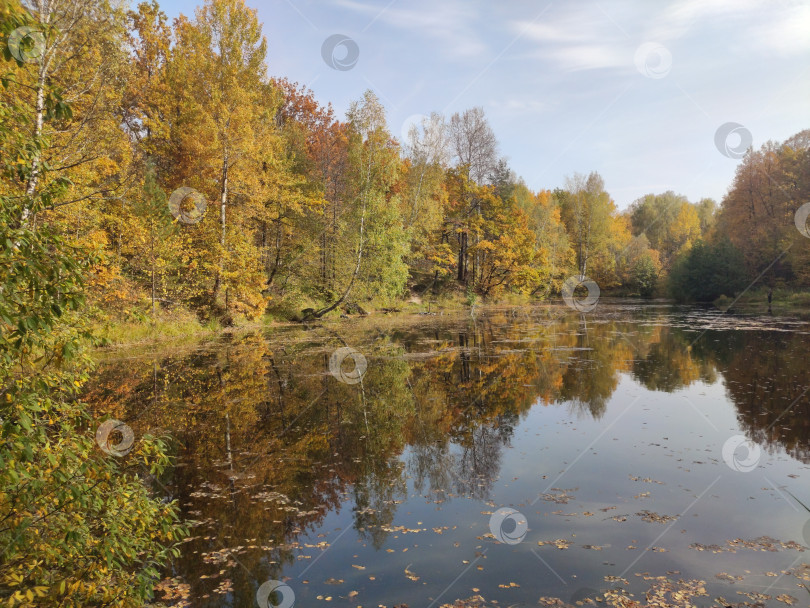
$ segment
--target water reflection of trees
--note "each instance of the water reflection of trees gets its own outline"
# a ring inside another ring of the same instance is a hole
[[[329,511],[338,511],[351,495],[354,525],[361,537],[377,548],[384,544],[398,504],[406,498],[408,477],[416,491],[440,502],[457,495],[487,500],[500,469],[503,447],[508,446],[517,425],[530,408],[562,404],[598,420],[624,372],[651,390],[674,391],[701,380],[712,384],[721,373],[744,428],[753,439],[772,448],[782,446],[793,456],[808,462],[810,420],[804,373],[808,346],[798,334],[708,333],[692,346],[696,335],[661,324],[640,324],[621,319],[585,324],[577,315],[555,319],[538,315],[517,322],[499,314],[437,326],[345,331],[339,336],[324,330],[295,329],[274,334],[237,336],[199,351],[160,358],[139,358],[102,365],[86,396],[97,409],[129,423],[138,434],[162,429],[177,439],[181,462],[161,481],[169,494],[182,498],[186,516],[208,523],[188,545],[176,571],[192,586],[196,599],[211,594],[221,580],[200,576],[229,564],[236,597],[250,598],[258,577],[275,578],[304,551],[314,556],[318,540],[305,541]],[[328,373],[329,354],[345,342],[359,349],[369,359],[368,371],[358,385],[342,384]]]
[[[632,370],[634,378],[650,390],[657,391],[672,392],[683,388],[699,380],[712,384],[717,380],[713,357],[695,356],[689,345],[695,338],[695,334],[687,334],[659,326],[646,336],[646,342],[643,356],[634,359]]]
[[[727,394],[737,407],[739,423],[749,438],[772,451],[783,449],[792,457],[805,463],[810,463],[810,379],[807,372],[807,362],[810,358],[810,347],[806,335],[783,332],[741,332],[722,341],[710,342],[708,349],[718,352],[718,370],[723,376]]]

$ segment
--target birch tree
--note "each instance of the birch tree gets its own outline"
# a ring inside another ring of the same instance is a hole
[[[565,224],[575,252],[577,269],[580,276],[587,276],[589,262],[595,257],[605,255],[609,241],[612,216],[616,208],[605,189],[603,180],[598,173],[593,172],[586,176],[577,173],[566,179],[566,190],[558,194],[561,203],[562,219]]]

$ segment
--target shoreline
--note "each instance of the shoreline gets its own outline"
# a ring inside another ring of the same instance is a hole
[[[403,301],[399,307],[383,307],[370,309],[362,313],[331,315],[306,323],[299,321],[278,319],[269,314],[259,320],[242,322],[226,327],[210,323],[206,325],[199,321],[163,319],[154,324],[130,322],[108,323],[106,327],[97,325],[94,329],[104,343],[91,349],[95,353],[108,353],[124,349],[134,349],[164,345],[166,349],[188,345],[196,345],[224,336],[270,329],[300,327],[315,323],[335,325],[368,319],[445,316],[457,316],[463,313],[468,314],[471,310],[486,311],[532,307],[540,305],[563,306],[563,301],[559,298],[520,301],[504,300],[470,305],[466,302],[449,300],[431,304],[429,312],[424,304],[416,304],[411,301]],[[810,317],[810,293],[776,291],[771,308],[773,315],[794,315],[804,318]],[[732,314],[768,314],[767,291],[757,290],[740,298],[730,310],[724,309],[732,300],[719,300],[713,305],[722,312]],[[674,300],[667,298],[648,299],[617,294],[602,296],[608,301],[630,301],[655,305],[679,305]],[[712,303],[694,303],[693,306],[712,306]]]

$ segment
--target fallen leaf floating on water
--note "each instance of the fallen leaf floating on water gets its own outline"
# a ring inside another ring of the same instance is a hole
[[[570,608],[571,604],[564,602],[559,598],[547,597],[540,597],[538,601],[539,604],[547,608]],[[594,604],[579,602],[579,606],[586,605],[596,605],[594,602]]]
[[[180,578],[166,578],[159,582],[155,587],[155,591],[163,594],[162,601],[169,604],[175,608],[187,608],[192,605],[186,600],[190,595],[190,585],[181,582]]]
[[[684,580],[673,581],[664,576],[655,577],[645,573],[639,573],[635,575],[649,581],[650,587],[642,596],[645,601],[638,601],[624,589],[618,589],[614,588],[604,591],[598,603],[591,599],[586,599],[576,605],[589,606],[601,606],[605,605],[615,608],[694,608],[696,604],[692,599],[696,597],[708,596],[705,586],[705,581],[699,580],[682,581]],[[540,604],[552,608],[566,608],[571,605],[563,602],[553,603],[554,598],[541,598]],[[621,579],[615,582],[621,582],[627,585],[628,581]],[[727,602],[720,605],[726,606]]]
[[[798,600],[794,597],[790,595],[786,594],[782,594],[775,597],[775,599],[790,606],[794,605]]]
[[[541,499],[548,502],[553,502],[557,504],[566,504],[576,497],[568,493],[573,492],[578,490],[578,487],[569,489],[551,488],[551,491],[557,493],[544,493],[539,495]]]
[[[800,564],[794,572],[787,571],[800,580],[810,582],[810,564]]]
[[[395,526],[383,525],[379,527],[382,531],[389,532],[399,532],[403,534],[414,533],[418,533],[426,530],[427,529],[415,528],[408,528],[404,526]],[[438,529],[437,528],[433,528],[434,532]],[[442,529],[448,529],[447,527]]]
[[[206,563],[221,564],[233,565],[235,563],[231,558],[232,555],[241,551],[245,548],[241,546],[236,546],[238,547],[226,548],[202,554],[203,561]]]
[[[772,595],[764,594],[757,592],[752,592],[754,591],[749,592],[737,591],[738,595],[743,595],[754,601],[760,602],[764,602],[772,599]]]
[[[451,604],[442,604],[440,608],[484,608],[488,605],[485,599],[481,595],[477,595],[463,600],[457,600]],[[402,608],[407,608],[407,606],[403,606]]]
[[[804,546],[794,541],[780,541],[766,536],[762,536],[752,540],[747,540],[737,539],[726,541],[726,546],[722,546],[714,544],[710,545],[704,545],[700,543],[692,543],[689,548],[699,551],[709,551],[713,553],[724,553],[722,552],[735,553],[739,549],[748,549],[760,551],[776,552],[786,549],[790,549],[803,552],[807,549]]]
[[[642,521],[653,523],[667,523],[676,520],[678,516],[660,515],[656,513],[646,510],[639,512],[635,515],[642,517]]]
[[[633,481],[640,481],[646,483],[653,483],[661,485],[666,485],[665,482],[658,481],[651,478],[647,478],[635,477],[631,475],[628,477]]]
[[[416,574],[409,570],[409,566],[413,564],[409,564],[405,569],[404,571],[406,578],[407,578],[412,581],[418,581],[420,577],[415,575]]]
[[[555,539],[557,540],[542,541],[538,541],[538,546],[549,545],[553,545],[562,550],[567,549],[572,545],[572,542],[565,539]]]

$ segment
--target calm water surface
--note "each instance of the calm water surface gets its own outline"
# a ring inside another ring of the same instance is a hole
[[[168,433],[175,437],[176,467],[155,483],[156,491],[180,502],[184,516],[197,522],[160,591],[170,605],[255,607],[260,586],[268,580],[282,581],[289,588],[270,597],[270,605],[299,606],[432,607],[479,595],[498,606],[537,606],[539,598],[557,598],[566,603],[621,591],[643,601],[651,587],[664,594],[668,583],[688,598],[705,583],[705,593],[687,601],[705,607],[721,596],[728,605],[810,606],[810,513],[801,503],[810,506],[810,324],[791,318],[725,315],[712,310],[606,301],[585,317],[556,306],[491,310],[475,315],[378,317],[228,337],[195,349],[149,353],[106,353],[86,396],[98,411],[128,423],[137,434]],[[330,356],[350,346],[368,363],[364,374],[353,373],[351,356],[330,372]]]

